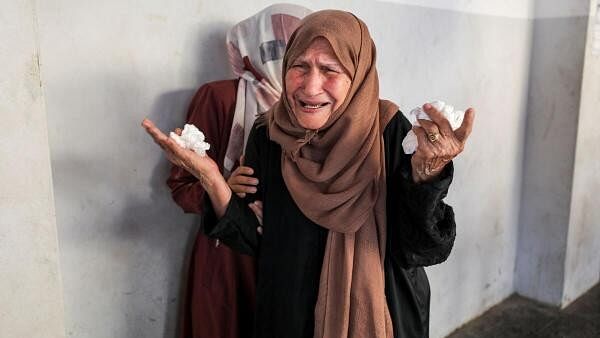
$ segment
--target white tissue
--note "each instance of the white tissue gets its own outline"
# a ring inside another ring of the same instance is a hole
[[[170,133],[170,138],[174,140],[178,145],[186,149],[190,149],[192,150],[201,156],[205,156],[207,151],[210,147],[210,143],[204,142],[205,138],[204,134],[196,127],[191,124],[186,124],[182,132],[181,136],[173,132]]]
[[[444,116],[449,122],[453,130],[459,128],[462,123],[464,116],[464,111],[454,110],[453,106],[442,101],[436,100],[430,103],[435,109],[442,112]],[[418,145],[418,141],[414,132],[410,130],[405,137],[402,143],[403,150],[407,154],[414,153]],[[420,106],[410,111],[407,117],[410,122],[413,126],[420,126],[418,119],[428,120],[431,121],[430,117],[427,114]]]

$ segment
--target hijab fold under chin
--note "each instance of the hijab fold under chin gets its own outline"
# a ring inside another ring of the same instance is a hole
[[[266,119],[270,139],[282,146],[282,175],[292,197],[303,213],[315,223],[329,229],[320,279],[318,298],[315,310],[315,338],[361,338],[365,337],[384,338],[393,337],[391,320],[385,297],[384,262],[386,235],[386,183],[383,131],[399,107],[388,101],[379,100],[378,79],[375,63],[375,47],[365,24],[351,13],[333,10],[314,12],[305,18],[290,39],[283,61],[284,77],[292,62],[306,50],[315,38],[322,37],[329,42],[341,64],[348,72],[352,81],[347,97],[319,131],[307,131],[298,124],[285,94],[270,112]]]

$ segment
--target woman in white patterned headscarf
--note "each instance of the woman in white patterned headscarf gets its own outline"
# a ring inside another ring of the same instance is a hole
[[[230,30],[227,36],[227,44],[229,56],[229,60],[234,72],[239,78],[234,118],[224,162],[226,176],[230,173],[243,151],[251,128],[257,116],[264,113],[279,99],[282,89],[281,77],[283,56],[285,51],[286,43],[298,24],[300,19],[309,14],[310,10],[300,6],[285,4],[277,4],[268,7],[251,17],[239,23]]]
[[[202,130],[211,146],[207,153],[217,164],[225,177],[229,176],[239,158],[256,115],[265,112],[279,97],[281,90],[281,75],[282,59],[287,40],[302,18],[311,11],[303,7],[285,4],[276,4],[268,7],[233,27],[227,35],[227,47],[230,61],[236,79],[210,82],[199,88],[190,105],[186,121]],[[199,232],[196,238],[190,262],[189,272],[180,325],[180,338],[210,338],[214,337],[233,338],[252,336],[255,301],[255,258],[240,254]],[[183,168],[173,166],[168,182],[173,198],[185,212],[203,214],[206,192],[196,177]],[[240,167],[237,173],[247,173],[248,167]],[[233,175],[231,179],[249,179],[242,176]],[[233,192],[244,192],[232,186]]]

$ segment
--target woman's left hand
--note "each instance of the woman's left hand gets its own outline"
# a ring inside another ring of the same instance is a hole
[[[466,110],[462,124],[458,129],[453,130],[449,122],[443,115],[430,104],[426,104],[422,107],[431,119],[431,121],[419,119],[421,127],[415,126],[413,128],[418,140],[418,146],[411,160],[413,179],[416,183],[430,181],[439,175],[446,165],[450,161],[463,151],[468,137],[472,129],[474,118],[474,109],[470,108]]]
[[[197,178],[211,200],[215,213],[219,219],[223,216],[230,200],[232,192],[227,183],[221,174],[218,165],[208,156],[202,156],[196,153],[192,150],[181,147],[172,139],[156,127],[153,122],[145,118],[142,124],[146,131],[163,150],[166,156],[173,164],[182,168]],[[181,134],[180,129],[176,133]]]

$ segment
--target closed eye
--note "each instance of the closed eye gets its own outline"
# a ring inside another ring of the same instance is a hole
[[[296,64],[292,64],[291,68],[299,69],[303,70],[308,68],[309,67],[305,64],[301,63],[294,63]]]

